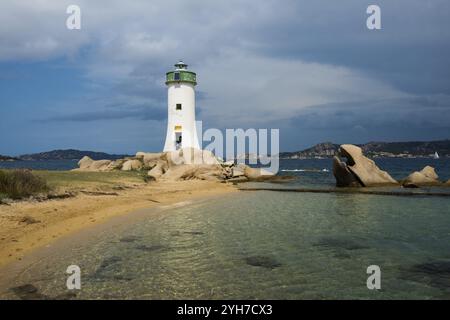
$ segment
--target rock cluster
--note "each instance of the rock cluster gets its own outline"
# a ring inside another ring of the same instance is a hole
[[[400,183],[395,180],[385,171],[378,168],[374,161],[364,156],[361,148],[353,145],[344,144],[340,146],[337,155],[333,160],[333,173],[336,179],[336,185],[339,187],[361,187],[387,185],[396,185],[400,184],[404,187],[409,188],[416,188],[422,186],[428,186],[445,185],[450,186],[450,180],[444,184],[441,182],[433,167],[427,166],[420,171],[413,172]],[[341,157],[346,158],[345,162],[341,160]]]
[[[205,180],[226,180],[237,181],[260,180],[273,178],[273,174],[265,170],[252,168],[244,164],[236,164],[233,162],[227,162],[219,161],[210,151],[191,148],[184,148],[176,151],[160,153],[152,153],[138,152],[135,157],[131,157],[112,161],[110,160],[93,160],[85,155],[78,163],[79,168],[73,170],[78,171],[97,171],[97,172],[118,170],[127,171],[146,171],[149,178],[153,180],[169,181],[190,180],[194,179]]]

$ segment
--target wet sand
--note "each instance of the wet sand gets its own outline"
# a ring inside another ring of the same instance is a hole
[[[47,245],[59,238],[97,224],[104,223],[113,217],[121,216],[140,209],[162,207],[188,200],[200,200],[207,197],[236,192],[237,190],[233,185],[216,182],[191,180],[193,181],[163,182],[144,184],[132,188],[109,193],[81,192],[72,198],[65,199],[49,200],[41,202],[33,201],[23,201],[0,206],[0,267],[14,261],[20,261],[33,250]]]

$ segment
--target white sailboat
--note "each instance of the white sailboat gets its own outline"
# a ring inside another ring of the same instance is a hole
[[[435,159],[439,159],[440,158],[438,153],[436,151],[433,157]]]

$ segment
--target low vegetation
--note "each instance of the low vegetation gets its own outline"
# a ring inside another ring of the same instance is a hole
[[[30,170],[0,170],[0,201],[2,198],[21,199],[36,194],[47,192],[49,188],[45,180],[42,178],[33,174]]]
[[[66,171],[22,170],[0,170],[0,202],[4,199],[21,199],[36,195],[43,195],[49,199],[53,199],[68,193],[73,194],[80,192],[112,192],[130,187],[136,186],[145,182],[145,176],[139,172],[124,172],[120,171],[110,172],[88,172]]]
[[[140,172],[131,171],[127,172],[123,171],[103,172],[92,172],[70,171],[49,171],[37,170],[33,172],[38,176],[46,180],[51,189],[59,193],[69,191],[69,192],[88,191],[109,191],[114,190],[122,186],[130,186],[140,184],[144,182],[144,175]]]

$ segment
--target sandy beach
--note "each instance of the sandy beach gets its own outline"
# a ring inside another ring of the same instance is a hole
[[[123,184],[118,188],[107,190],[102,187],[102,192],[98,192],[94,184],[89,188],[77,191],[75,196],[70,198],[41,201],[20,201],[0,206],[0,267],[10,262],[21,260],[25,255],[34,249],[44,246],[61,237],[93,225],[102,223],[113,217],[127,214],[138,209],[167,205],[182,201],[198,199],[238,191],[232,184],[195,180],[197,181],[135,183]]]

